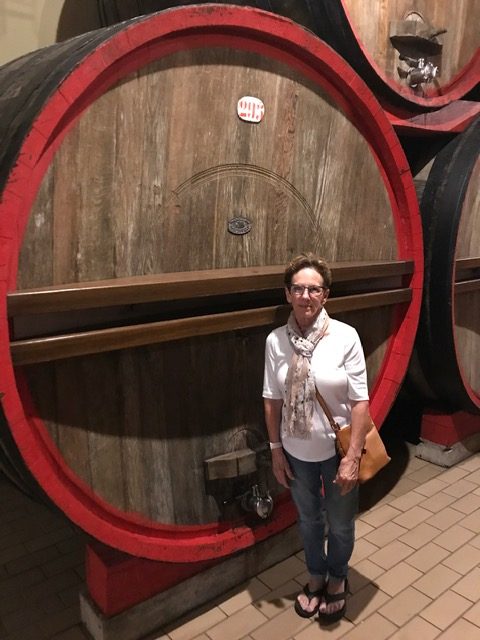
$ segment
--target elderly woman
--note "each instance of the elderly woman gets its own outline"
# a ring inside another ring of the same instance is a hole
[[[299,514],[299,525],[310,579],[295,601],[296,614],[307,618],[319,613],[320,619],[327,623],[337,621],[345,614],[348,583],[347,579],[348,563],[354,547],[354,522],[357,509],[359,463],[367,429],[369,406],[365,360],[358,334],[353,327],[329,317],[325,309],[331,283],[331,273],[327,263],[311,254],[301,254],[286,267],[284,278],[286,297],[292,308],[288,323],[270,333],[266,342],[264,386],[263,392],[266,422],[271,446],[273,471],[278,482],[290,489]],[[352,423],[351,447],[341,460],[336,453],[334,433],[316,397],[317,388],[321,394],[339,426]],[[325,527],[328,522],[328,540],[325,546]]]

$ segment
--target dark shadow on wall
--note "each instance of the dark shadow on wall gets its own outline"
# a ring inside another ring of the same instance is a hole
[[[59,19],[56,36],[56,41],[59,42],[101,27],[97,0],[65,0]],[[45,7],[42,17],[42,21],[50,19],[48,7]]]

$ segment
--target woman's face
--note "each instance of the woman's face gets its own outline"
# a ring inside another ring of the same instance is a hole
[[[285,289],[287,300],[292,306],[297,323],[302,330],[309,327],[315,320],[320,313],[328,296],[329,290],[322,287],[324,284],[323,277],[314,269],[309,267],[301,270],[294,274],[290,290]],[[301,293],[301,287],[303,287],[303,291]]]

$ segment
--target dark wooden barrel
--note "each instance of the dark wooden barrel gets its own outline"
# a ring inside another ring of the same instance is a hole
[[[312,3],[308,0],[222,0],[205,1],[191,0],[97,0],[100,21],[103,26],[109,26],[125,20],[163,10],[176,7],[203,4],[225,4],[241,6],[248,6],[285,16],[315,31],[315,18],[311,8]]]
[[[6,420],[23,459],[46,493],[73,521],[104,543],[137,556],[179,562],[219,557],[247,547],[290,526],[296,518],[288,495],[273,485],[266,452],[261,395],[265,336],[286,318],[282,286],[283,263],[304,249],[318,252],[333,264],[335,283],[329,312],[357,326],[364,344],[368,366],[373,416],[380,426],[396,396],[412,350],[420,308],[423,266],[421,226],[412,178],[398,139],[379,105],[361,79],[323,42],[291,21],[250,7],[196,6],[170,10],[90,33],[29,55],[2,68],[0,250],[2,399]],[[253,483],[270,486],[276,500],[272,517],[264,523],[239,510],[239,496]],[[229,472],[222,476],[220,455],[230,459]]]
[[[449,410],[462,410],[476,414],[480,413],[480,374],[479,361],[480,339],[480,214],[479,188],[480,174],[480,119],[448,144],[435,158],[424,187],[421,205],[424,231],[425,263],[424,297],[416,347],[416,352],[425,383],[419,383],[419,374],[412,370],[411,376],[427,400],[436,402]]]
[[[309,28],[336,49],[357,71],[392,114],[392,120],[397,126],[433,129],[447,123],[451,130],[459,120],[466,121],[475,107],[468,100],[479,101],[480,65],[480,40],[477,26],[480,18],[480,10],[477,0],[464,0],[454,3],[444,0],[426,3],[422,0],[392,0],[363,3],[356,0],[266,0],[234,0],[231,4],[249,5],[286,16]],[[193,0],[98,0],[101,19],[105,25],[174,6],[193,4]],[[412,79],[418,71],[415,61],[421,58],[439,69],[431,82],[415,84]],[[444,107],[458,100],[465,100],[464,104],[459,105],[423,122],[415,120],[415,114]]]

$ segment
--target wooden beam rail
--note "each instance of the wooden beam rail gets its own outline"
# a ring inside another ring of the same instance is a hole
[[[480,268],[480,257],[470,257],[468,258],[464,258],[456,259],[455,264],[456,270],[472,269],[476,268]]]
[[[261,326],[280,324],[286,320],[289,312],[289,305],[277,306],[238,311],[113,328],[79,333],[15,341],[11,342],[11,354],[14,365],[24,365],[117,350],[206,335]],[[334,298],[328,301],[329,312],[336,313],[386,306],[410,302],[412,293],[409,288]]]
[[[455,295],[459,295],[467,293],[478,290],[480,290],[480,278],[471,280],[460,282],[455,283],[454,288]]]
[[[8,317],[73,310],[145,303],[158,301],[175,300],[276,289],[282,288],[284,266],[255,267],[171,273],[59,285],[36,289],[17,291],[7,294]],[[409,261],[379,261],[375,262],[362,262],[332,263],[333,278],[335,283],[405,276],[413,274],[413,263]]]

